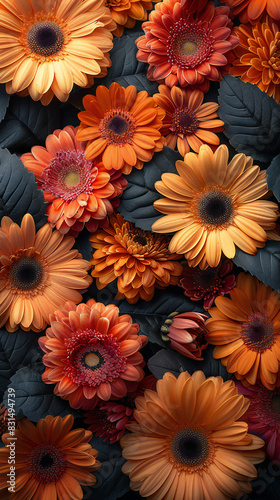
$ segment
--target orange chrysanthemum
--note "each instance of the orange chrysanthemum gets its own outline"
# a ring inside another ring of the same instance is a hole
[[[237,277],[236,287],[230,293],[230,299],[225,297],[216,297],[215,302],[216,307],[209,309],[210,318],[206,323],[208,331],[206,338],[208,342],[217,346],[213,354],[215,358],[220,359],[230,373],[235,373],[235,377],[254,386],[259,378],[266,388],[273,390],[277,382],[277,377],[280,367],[280,294],[271,288],[258,281],[255,277],[241,273]]]
[[[136,87],[132,85],[125,88],[114,82],[108,90],[105,86],[97,86],[96,97],[92,95],[85,96],[83,100],[85,111],[80,112],[78,116],[81,122],[77,135],[78,140],[88,141],[85,152],[86,159],[91,160],[102,154],[102,161],[106,169],[122,170],[124,174],[129,174],[134,166],[140,170],[145,162],[150,161],[154,153],[162,150],[164,141],[159,131],[162,125],[162,120],[165,114],[163,110],[158,107],[152,97],[148,97],[148,92],[144,91],[137,93]]]
[[[68,302],[50,317],[51,327],[46,330],[46,337],[39,338],[39,345],[46,354],[43,357],[43,362],[47,367],[42,376],[43,381],[48,384],[56,384],[54,391],[56,395],[68,400],[72,408],[82,408],[88,410],[94,408],[99,400],[119,399],[125,396],[128,391],[135,390],[145,374],[142,368],[144,361],[142,355],[138,352],[147,341],[147,337],[143,335],[137,335],[140,327],[127,315],[119,316],[118,308],[114,305],[105,306],[91,299],[85,304],[80,304],[76,307],[74,303]]]
[[[279,26],[274,23],[271,19],[267,17],[266,22],[258,23],[254,26],[248,25],[241,25],[235,28],[234,32],[240,40],[240,44],[234,51],[236,58],[230,71],[230,74],[240,77],[244,82],[249,82],[256,85],[271,96],[279,103],[280,101],[280,37]]]
[[[25,214],[20,227],[7,217],[2,217],[0,233],[0,327],[5,326],[9,332],[17,330],[19,326],[24,330],[42,331],[49,322],[49,314],[54,312],[57,308],[67,300],[71,300],[76,303],[82,301],[82,295],[76,290],[84,290],[91,284],[92,278],[86,273],[90,266],[89,262],[83,259],[78,250],[71,250],[75,240],[69,236],[65,237],[57,231],[52,232],[50,225],[46,223],[36,234],[34,220],[30,214]]]
[[[10,486],[8,474],[11,470],[10,460],[12,447],[14,444],[15,457],[14,461],[15,473],[15,485],[10,497],[16,500],[35,500],[39,499],[46,500],[80,500],[84,497],[84,493],[80,485],[93,485],[97,482],[92,472],[96,471],[102,465],[96,459],[98,452],[89,443],[93,432],[82,429],[71,429],[75,420],[72,415],[68,415],[63,418],[49,415],[46,418],[39,420],[36,426],[25,418],[19,421],[19,429],[15,430],[11,440],[11,434],[7,433],[2,436],[5,447],[0,449],[0,490],[6,490]]]
[[[166,85],[159,85],[159,93],[153,96],[155,101],[166,113],[161,130],[162,135],[166,137],[166,145],[174,149],[177,145],[180,154],[183,156],[191,149],[198,153],[200,146],[204,143],[209,143],[214,150],[221,143],[216,133],[224,130],[224,122],[218,119],[217,109],[219,105],[213,102],[209,102],[202,105],[204,93],[198,90],[182,89],[174,87],[170,90]]]
[[[182,272],[183,266],[177,261],[181,256],[168,251],[168,238],[164,236],[159,236],[135,227],[132,223],[126,221],[119,214],[110,218],[110,226],[102,231],[97,231],[90,239],[92,246],[96,249],[90,262],[94,265],[92,276],[97,278],[96,283],[98,289],[102,289],[117,278],[118,292],[117,298],[126,298],[129,303],[135,303],[140,298],[147,301],[152,300],[156,288],[164,288],[170,285],[176,285]]]
[[[117,24],[117,29],[113,31],[113,34],[120,37],[123,33],[125,28],[134,28],[136,21],[143,21],[147,19],[147,11],[152,9],[153,5],[151,1],[147,0],[108,0],[106,5],[110,10],[113,19]],[[158,0],[153,0],[153,2],[160,1]]]
[[[92,85],[94,76],[103,77],[107,72],[107,67],[111,65],[108,52],[113,47],[111,31],[115,29],[116,25],[102,0],[48,0],[39,0],[35,2],[28,0],[2,0],[0,7],[0,83],[6,83],[6,90],[9,94],[18,93],[31,96],[34,101],[41,100],[42,104],[47,105],[55,95],[62,101],[66,101],[72,89],[74,84],[84,87]]]
[[[46,148],[39,146],[35,146],[31,149],[31,153],[26,153],[21,156],[21,160],[28,169],[33,172],[40,188],[43,189],[45,199],[49,204],[47,208],[48,220],[51,226],[56,228],[63,234],[68,233],[76,237],[85,225],[90,232],[95,232],[100,223],[104,225],[107,214],[113,213],[113,207],[109,199],[121,195],[127,184],[121,173],[113,170],[107,172],[101,162],[95,163],[84,158],[85,144],[76,139],[77,128],[67,126],[62,130],[58,129],[46,138]]]
[[[248,426],[245,422],[238,420],[245,412],[249,405],[249,401],[239,394],[233,381],[223,382],[222,377],[211,377],[206,379],[202,371],[196,371],[191,377],[188,372],[181,373],[177,379],[172,373],[165,373],[162,380],[157,380],[157,392],[146,390],[143,397],[137,397],[134,417],[138,423],[126,425],[132,433],[122,437],[123,456],[127,461],[121,470],[130,477],[130,488],[149,500],[218,500],[241,497],[241,493],[249,493],[252,489],[249,481],[257,477],[257,472],[253,464],[263,461],[265,455],[260,449],[264,443],[262,439],[247,433]]]
[[[228,7],[233,8],[233,16],[239,15],[241,22],[245,23],[249,22],[253,24],[257,22],[266,11],[272,19],[280,20],[280,4],[278,0],[221,0],[223,4],[224,2]]]
[[[266,230],[274,229],[278,214],[278,207],[276,203],[259,199],[265,196],[268,191],[266,183],[266,172],[253,164],[253,159],[242,154],[235,155],[228,165],[228,148],[221,144],[214,154],[209,146],[204,145],[199,149],[199,154],[189,153],[184,157],[184,161],[176,161],[176,167],[179,175],[168,173],[162,174],[162,180],[155,183],[155,187],[165,198],[155,201],[154,205],[156,209],[167,215],[157,220],[152,226],[152,230],[159,233],[176,232],[170,242],[169,247],[170,252],[184,253],[190,267],[198,266],[202,269],[218,266],[221,259],[221,251],[229,258],[234,258],[236,245],[248,254],[255,254],[258,248],[263,247],[267,239]]]
[[[238,38],[231,34],[232,23],[228,16],[230,11],[228,7],[219,7],[215,8],[213,2],[209,2],[201,12],[192,12],[189,8],[190,0],[183,2],[176,0],[164,0],[160,3],[155,5],[155,10],[150,13],[148,21],[142,24],[145,35],[139,37],[136,41],[138,49],[137,60],[150,64],[147,75],[149,79],[164,83],[170,88],[178,84],[182,87],[189,85],[201,85],[208,80],[212,81],[221,80],[223,74],[227,74],[230,67],[228,54],[238,43]]]

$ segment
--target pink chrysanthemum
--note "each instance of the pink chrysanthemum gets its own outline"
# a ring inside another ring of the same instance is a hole
[[[207,311],[212,305],[216,296],[223,296],[231,290],[235,285],[235,276],[231,273],[234,264],[229,260],[227,260],[221,263],[216,267],[203,270],[197,267],[193,268],[188,267],[184,267],[181,280],[180,280],[179,284],[184,290],[184,295],[191,298],[194,301],[204,300],[203,308]]]
[[[200,11],[194,11],[191,0],[164,0],[156,5],[154,10],[150,13],[148,21],[142,24],[145,35],[139,37],[136,41],[138,49],[137,56],[138,60],[149,64],[147,77],[160,83],[164,83],[170,88],[178,84],[183,87],[190,85],[201,86],[205,81],[211,81],[221,80],[223,74],[228,73],[230,66],[230,51],[239,44],[238,38],[231,34],[232,23],[229,18],[230,8],[222,6],[215,8],[213,2],[207,2],[204,8]]]
[[[241,382],[235,382],[239,392],[244,395],[250,400],[250,406],[242,418],[244,420],[248,423],[248,428],[249,432],[257,435],[263,438],[266,443],[266,452],[270,459],[279,461],[280,455],[280,387],[270,390],[266,389],[260,382],[256,385],[245,387]]]
[[[205,339],[204,335],[207,331],[205,325],[206,315],[195,312],[188,312],[179,314],[176,312],[168,316],[164,324],[161,328],[161,333],[171,341],[171,346],[177,351],[189,358],[197,360],[203,360],[202,351],[207,347],[208,343]]]

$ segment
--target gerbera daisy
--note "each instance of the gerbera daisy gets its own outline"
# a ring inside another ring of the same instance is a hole
[[[123,456],[127,461],[122,468],[123,473],[130,475],[130,488],[149,500],[163,499],[170,500],[194,499],[209,500],[236,498],[243,493],[249,493],[252,489],[249,481],[257,477],[257,472],[253,464],[261,462],[264,458],[264,454],[260,449],[264,443],[260,438],[247,433],[247,423],[238,420],[248,408],[249,401],[239,394],[233,381],[223,382],[222,377],[211,377],[206,379],[202,371],[196,371],[191,377],[188,372],[181,373],[177,379],[172,373],[165,373],[162,379],[157,381],[157,392],[146,390],[143,397],[136,398],[136,408],[134,416],[138,423],[126,426],[133,433],[122,437]]]
[[[184,268],[179,284],[184,290],[184,294],[189,297],[194,301],[204,300],[203,308],[207,311],[212,305],[216,296],[222,296],[229,292],[235,285],[235,275],[230,273],[233,267],[233,262],[226,260],[220,263],[217,267],[204,270],[199,269],[198,267],[192,268],[188,266]]]
[[[161,331],[164,336],[163,339],[169,339],[172,347],[185,356],[197,360],[203,360],[202,351],[207,347],[208,343],[205,339],[206,328],[205,325],[206,315],[195,312],[178,313],[174,312],[168,316],[164,324],[161,328]]]
[[[153,97],[155,101],[166,113],[161,130],[162,135],[166,137],[166,145],[174,149],[177,145],[179,152],[183,157],[191,149],[198,153],[200,147],[203,143],[207,143],[211,145],[213,150],[217,148],[215,147],[221,143],[216,133],[224,130],[224,122],[218,119],[217,109],[219,105],[213,102],[209,102],[202,105],[204,97],[204,93],[198,90],[182,89],[175,86],[170,90],[166,85],[159,85],[159,94],[154,94]]]
[[[280,99],[280,37],[279,26],[275,24],[267,15],[266,22],[258,23],[254,26],[249,25],[241,25],[235,28],[234,33],[239,37],[240,44],[234,51],[236,59],[232,62],[233,66],[230,70],[231,75],[238,76],[245,82],[249,82],[256,85],[271,96],[279,103]],[[279,4],[279,13],[280,11],[280,2]]]
[[[113,32],[114,35],[120,37],[123,33],[125,28],[134,28],[136,21],[143,21],[147,19],[147,11],[152,9],[153,5],[151,1],[147,0],[108,0],[106,5],[110,10],[113,19],[117,24],[117,28]],[[160,0],[153,0],[154,2]]]
[[[15,0],[2,0],[0,7],[0,83],[6,83],[6,90],[8,94],[18,93],[29,94],[35,101],[40,100],[46,106],[52,99],[55,94],[60,101],[66,101],[72,89],[74,84],[85,87],[92,83],[92,76],[104,76],[110,63],[108,52],[113,47],[111,31],[115,29],[116,25],[102,0],[72,0],[68,1],[48,0],[39,0],[35,3],[30,0],[23,0],[19,2]]]
[[[133,390],[144,377],[144,372],[142,368],[144,363],[142,355],[138,352],[147,341],[147,337],[143,335],[137,335],[140,326],[133,324],[130,315],[119,316],[118,309],[114,304],[106,306],[91,299],[85,304],[76,305],[72,302],[68,302],[56,312],[50,316],[51,327],[46,330],[46,337],[39,338],[39,345],[46,354],[43,357],[43,362],[47,367],[42,376],[43,381],[48,384],[56,384],[54,391],[56,395],[68,400],[72,408],[82,408],[88,410],[95,407],[99,399],[107,401],[113,396],[116,400],[126,395],[128,390]]]
[[[215,7],[213,2],[208,2],[202,11],[190,14],[189,6],[190,0],[183,2],[176,0],[163,0],[163,2],[155,5],[155,9],[150,13],[148,21],[142,24],[145,35],[140,36],[136,41],[138,49],[137,56],[138,60],[149,64],[147,75],[148,79],[157,81],[171,87],[178,84],[182,87],[189,85],[201,85],[206,80],[214,81],[221,80],[223,74],[227,74],[230,67],[228,54],[238,43],[238,38],[231,34],[232,23],[229,18],[230,9],[226,7]]]
[[[265,451],[271,460],[279,461],[280,453],[280,387],[277,388],[272,391],[267,389],[260,383],[252,386],[244,387],[242,383],[237,382],[236,384],[240,394],[247,396],[251,404],[243,417],[248,424],[249,431],[263,438],[266,443]]]
[[[260,379],[264,386],[271,391],[275,388],[280,365],[280,294],[251,275],[240,273],[237,278],[236,286],[230,293],[230,298],[218,297],[214,300],[216,306],[208,310],[211,318],[206,321],[208,332],[205,337],[209,343],[217,346],[213,354],[216,359],[221,359],[222,363],[227,369],[229,373],[234,373],[237,378],[253,385]]]
[[[76,237],[86,224],[86,226],[90,232],[94,232],[102,222],[106,221],[107,214],[113,212],[113,207],[109,199],[121,195],[127,184],[121,173],[113,170],[107,172],[101,162],[97,163],[84,159],[85,143],[76,140],[77,127],[67,126],[62,129],[57,129],[46,138],[46,147],[35,146],[31,149],[31,153],[26,153],[21,156],[22,163],[34,174],[39,186],[43,191],[45,199],[48,203],[47,211],[49,224],[64,234],[68,233]]]
[[[222,144],[214,153],[208,145],[202,145],[198,155],[191,153],[186,154],[183,161],[176,161],[176,167],[179,175],[168,173],[162,174],[162,180],[155,183],[156,188],[165,198],[155,201],[154,205],[156,209],[167,215],[157,220],[152,227],[153,232],[165,233],[176,232],[170,242],[169,247],[170,252],[184,253],[190,267],[198,266],[202,269],[219,266],[222,251],[229,258],[234,258],[236,245],[248,254],[255,254],[258,247],[264,247],[267,237],[265,230],[274,229],[278,214],[278,204],[265,200],[260,200],[268,191],[266,183],[266,172],[253,164],[253,159],[242,154],[236,154],[228,165],[228,148]]]
[[[42,499],[54,500],[58,499],[69,500],[82,500],[84,493],[80,485],[92,485],[96,483],[96,478],[92,473],[102,465],[96,459],[98,452],[88,444],[92,436],[91,431],[80,429],[71,430],[75,419],[72,415],[68,415],[63,418],[49,415],[46,418],[39,420],[36,426],[25,418],[19,421],[19,429],[14,430],[13,441],[15,448],[15,493],[11,493],[11,497],[15,500],[31,500]],[[0,449],[0,490],[8,489],[7,475],[10,471],[9,459],[10,453],[11,437],[9,433],[2,436],[5,447]]]
[[[229,7],[233,9],[233,16],[239,15],[241,22],[245,23],[249,22],[253,24],[257,22],[265,11],[269,14],[270,17],[276,20],[280,20],[280,3],[276,0],[222,0],[222,3],[224,3]]]
[[[117,278],[118,292],[117,298],[126,298],[129,303],[135,303],[140,298],[147,301],[152,300],[156,288],[164,288],[170,285],[176,285],[183,269],[181,264],[177,261],[182,256],[168,252],[169,239],[164,236],[159,236],[135,227],[132,223],[125,221],[121,215],[110,216],[110,225],[102,231],[98,230],[90,239],[93,248],[96,249],[90,261],[94,267],[91,275],[96,278],[97,289],[102,289]]]
[[[85,96],[83,100],[85,111],[80,112],[78,116],[81,122],[77,135],[78,140],[88,141],[85,152],[86,159],[91,160],[102,154],[102,161],[106,169],[122,170],[124,174],[129,174],[133,167],[141,169],[144,162],[150,161],[154,153],[163,149],[164,140],[159,131],[162,125],[162,120],[165,114],[156,104],[153,98],[149,96],[147,91],[137,92],[136,86],[131,85],[125,88],[114,82],[108,90],[105,86],[97,86],[96,97],[92,95]]]
[[[49,224],[45,224],[36,234],[34,219],[29,213],[23,217],[20,227],[8,217],[3,217],[1,222],[0,237],[0,327],[5,326],[8,331],[15,331],[19,326],[24,330],[42,331],[49,322],[49,315],[68,299],[76,303],[82,301],[82,295],[76,290],[85,290],[91,284],[92,278],[86,273],[90,266],[89,262],[83,259],[78,250],[71,250],[75,240],[69,236],[65,237],[57,231],[53,232]]]

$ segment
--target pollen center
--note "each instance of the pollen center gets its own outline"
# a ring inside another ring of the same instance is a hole
[[[248,320],[242,324],[241,336],[245,344],[253,351],[262,352],[269,348],[274,344],[276,336],[273,326],[272,322],[269,318],[264,315],[260,313],[254,313],[248,317]]]
[[[48,483],[58,481],[63,474],[65,470],[66,466],[66,461],[63,454],[61,450],[52,445],[46,444],[41,446],[35,447],[32,451],[29,458],[29,468],[31,471],[33,476],[42,483]]]
[[[70,172],[65,175],[64,181],[67,187],[75,187],[79,184],[80,178],[78,172],[74,171]]]
[[[179,462],[185,465],[190,466],[196,466],[206,459],[208,455],[210,446],[207,438],[204,433],[203,433],[197,429],[188,428],[181,431],[174,436],[172,443],[172,453],[175,459]]]
[[[193,280],[195,287],[199,290],[207,290],[208,292],[214,290],[218,289],[219,281],[216,270],[212,268],[208,268],[208,269],[201,271],[200,271],[195,275]]]
[[[210,226],[220,226],[230,222],[233,214],[233,205],[230,197],[228,194],[217,191],[211,191],[206,193],[199,199],[198,206],[198,212],[201,219],[204,224]]]
[[[113,144],[122,146],[127,143],[131,143],[134,134],[135,128],[135,121],[133,116],[131,113],[120,108],[118,108],[113,110],[106,113],[104,117],[101,121],[99,125],[102,137],[106,138],[108,144]]]
[[[129,125],[125,119],[123,117],[119,116],[115,116],[109,121],[108,126],[108,130],[117,135],[122,135],[128,131]]]
[[[27,257],[23,257],[23,258],[15,262],[12,266],[10,270],[10,281],[17,289],[28,290],[32,289],[36,287],[41,283],[43,276],[43,267],[41,263],[37,260]]]
[[[174,111],[172,122],[172,126],[171,130],[179,134],[187,135],[188,134],[193,134],[197,130],[198,126],[198,121],[195,114],[187,108],[183,107]]]
[[[182,49],[183,53],[187,55],[191,55],[195,53],[197,49],[197,45],[195,42],[187,40],[188,41],[183,42],[182,45]]]
[[[93,367],[97,366],[100,362],[100,358],[95,354],[93,353],[89,353],[88,355],[87,353],[84,359],[85,364],[89,367]]]
[[[27,42],[32,52],[44,56],[50,56],[55,54],[61,50],[64,42],[64,38],[63,33],[61,29],[56,23],[48,21],[43,22],[38,22],[32,25],[27,34]]]

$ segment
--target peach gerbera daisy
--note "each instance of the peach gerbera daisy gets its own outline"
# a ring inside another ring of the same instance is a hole
[[[153,5],[151,1],[147,0],[108,0],[106,5],[110,10],[113,19],[117,24],[117,28],[113,32],[114,35],[120,37],[123,33],[125,28],[134,28],[136,21],[143,21],[147,19],[147,11],[152,9]],[[160,0],[152,0],[155,2]]]
[[[266,92],[271,96],[279,103],[280,101],[280,37],[279,26],[275,24],[267,15],[266,22],[258,23],[254,26],[248,25],[240,25],[233,30],[239,39],[240,44],[234,51],[236,58],[233,62],[233,66],[230,71],[231,75],[238,76],[245,82],[249,82],[258,86],[261,90]]]
[[[92,95],[85,96],[83,100],[85,111],[80,112],[78,116],[81,122],[77,135],[78,140],[88,141],[85,152],[86,159],[90,160],[102,155],[102,161],[106,169],[122,170],[124,174],[129,174],[134,166],[140,170],[145,162],[150,161],[154,153],[162,150],[164,141],[159,131],[162,125],[162,120],[165,114],[156,104],[153,98],[149,96],[145,90],[138,93],[136,87],[132,85],[125,88],[114,82],[108,90],[105,86],[97,86],[96,97]]]
[[[29,213],[23,217],[20,227],[8,217],[3,217],[1,222],[0,237],[0,327],[5,325],[8,331],[15,331],[19,326],[24,330],[42,331],[49,322],[49,314],[54,312],[57,308],[67,300],[71,300],[76,303],[82,301],[82,295],[76,290],[84,290],[91,284],[92,278],[86,273],[90,266],[89,262],[82,259],[82,255],[76,250],[71,250],[75,240],[69,236],[65,237],[57,231],[53,232],[49,224],[45,224],[36,234],[34,219]]]
[[[222,0],[222,3],[224,3],[229,7],[233,9],[233,16],[239,15],[241,22],[245,23],[249,22],[253,24],[257,22],[265,11],[269,14],[270,17],[276,20],[280,20],[280,4],[278,0]]]
[[[42,376],[43,381],[48,384],[56,384],[54,391],[56,395],[68,400],[72,408],[82,408],[88,410],[94,408],[99,400],[119,399],[125,396],[128,391],[134,390],[145,375],[142,367],[144,363],[142,355],[138,352],[145,344],[148,338],[144,335],[137,335],[140,327],[127,315],[119,316],[119,309],[114,305],[106,306],[91,299],[85,304],[76,305],[72,302],[68,302],[57,311],[50,316],[51,327],[46,330],[46,337],[39,338],[39,345],[46,354],[43,357],[43,362],[47,367]]]
[[[98,289],[102,289],[117,278],[118,292],[117,298],[126,298],[129,303],[135,303],[140,298],[147,301],[152,300],[156,288],[164,288],[168,286],[177,284],[183,268],[177,260],[182,256],[168,252],[168,238],[164,236],[159,236],[135,227],[132,223],[125,221],[121,215],[110,216],[110,226],[102,231],[97,231],[90,239],[93,248],[96,249],[90,262],[94,265],[92,276],[97,278],[96,283]]]
[[[154,80],[171,87],[178,84],[182,87],[189,85],[201,85],[206,80],[214,81],[221,80],[223,74],[227,74],[230,67],[227,53],[233,49],[238,43],[238,38],[231,34],[232,23],[229,18],[230,9],[226,7],[215,7],[213,2],[209,2],[201,12],[193,12],[190,16],[189,11],[190,0],[183,2],[176,0],[165,0],[155,5],[155,9],[150,13],[148,21],[142,24],[145,35],[139,37],[136,41],[138,49],[137,56],[138,60],[149,64],[147,76],[150,80]]]
[[[256,277],[240,273],[237,278],[236,286],[230,293],[230,298],[222,297],[217,297],[215,301],[216,307],[209,309],[210,318],[206,323],[208,331],[206,338],[208,342],[217,346],[213,354],[216,359],[220,359],[230,373],[235,373],[236,378],[253,385],[260,379],[267,389],[274,390],[280,366],[280,294],[271,288],[258,281]]]
[[[5,447],[0,449],[0,490],[5,490],[10,486],[7,482],[7,475],[11,469],[9,457],[11,457],[11,443],[14,443],[15,453],[15,492],[11,493],[10,498],[17,500],[35,500],[39,499],[57,500],[80,500],[84,497],[84,493],[80,485],[94,485],[97,481],[92,472],[96,471],[102,464],[96,459],[98,452],[89,443],[92,436],[92,431],[81,429],[71,429],[75,420],[72,415],[68,415],[63,418],[49,415],[46,418],[39,420],[36,426],[25,418],[21,419],[18,424],[20,428],[15,430],[11,442],[11,434],[7,433],[2,436]]]
[[[249,493],[252,489],[250,481],[258,476],[254,464],[264,461],[265,454],[260,449],[264,443],[262,439],[247,433],[248,425],[240,419],[249,406],[249,401],[239,394],[233,381],[223,382],[222,377],[211,377],[206,379],[202,371],[196,371],[192,376],[187,372],[180,373],[178,380],[172,373],[165,373],[162,379],[157,381],[157,391],[146,390],[143,397],[137,397],[134,417],[138,423],[126,425],[132,433],[122,437],[123,456],[127,461],[121,470],[130,477],[130,488],[149,500],[218,500],[241,497],[242,493]]]
[[[49,224],[64,234],[70,232],[74,237],[86,226],[90,232],[94,232],[100,223],[104,224],[107,214],[113,213],[113,206],[109,200],[121,195],[127,184],[120,172],[112,171],[106,171],[102,162],[96,163],[85,159],[85,143],[76,140],[77,127],[67,126],[63,130],[57,129],[46,138],[46,147],[35,146],[31,149],[31,153],[26,153],[21,156],[22,163],[34,174],[39,186],[43,191],[45,199],[48,203],[47,211]]]
[[[52,99],[55,94],[60,101],[66,101],[75,83],[83,88],[92,83],[93,76],[104,76],[110,63],[108,52],[113,47],[111,31],[115,29],[116,25],[102,0],[61,0],[39,0],[35,2],[28,0],[2,0],[0,7],[0,83],[6,83],[6,90],[9,94],[18,93],[31,96],[35,101],[40,100],[46,106]]]
[[[211,145],[213,150],[221,143],[216,133],[224,130],[224,122],[218,119],[217,109],[219,105],[213,102],[209,102],[202,104],[204,97],[204,93],[199,90],[181,89],[177,87],[172,87],[171,91],[166,85],[159,85],[159,94],[152,95],[155,101],[166,113],[161,130],[162,135],[166,137],[166,145],[173,149],[177,146],[179,153],[183,156],[191,150],[198,152],[200,147],[203,143],[207,143]]]
[[[278,207],[276,203],[262,199],[268,191],[266,183],[266,172],[253,164],[253,159],[242,154],[235,155],[228,165],[228,148],[222,144],[214,153],[208,145],[202,145],[198,155],[191,153],[186,154],[183,161],[176,161],[176,167],[179,175],[168,173],[162,174],[162,180],[155,183],[155,187],[165,198],[155,201],[154,205],[156,209],[167,215],[157,220],[152,227],[153,232],[164,233],[177,232],[170,241],[169,248],[170,252],[184,253],[190,267],[198,266],[202,269],[218,266],[223,251],[225,256],[231,259],[235,254],[235,244],[248,254],[255,254],[258,248],[263,247],[267,239],[266,230],[274,229],[278,214]]]

